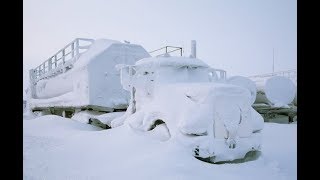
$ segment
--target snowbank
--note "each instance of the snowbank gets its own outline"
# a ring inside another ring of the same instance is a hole
[[[263,141],[262,154],[256,160],[243,163],[229,164],[211,164],[200,161],[190,155],[192,154],[177,143],[170,141],[163,141],[149,136],[147,132],[143,132],[135,130],[125,125],[118,128],[102,131],[95,127],[75,121],[55,116],[45,116],[34,120],[23,121],[23,175],[25,180],[36,179],[45,179],[49,180],[58,179],[76,179],[80,180],[91,179],[99,180],[112,179],[133,179],[150,180],[148,179],[161,180],[166,179],[171,180],[182,179],[186,180],[205,179],[233,179],[260,180],[281,179],[286,180],[297,179],[297,141],[296,132],[297,128],[296,124],[281,124],[265,123],[265,127],[263,133]]]
[[[111,126],[111,121],[118,117],[122,116],[125,112],[116,112],[104,113],[93,111],[89,111],[85,110],[87,111],[81,111],[74,114],[71,118],[71,119],[84,123],[88,123],[90,118],[94,118],[98,119],[101,123],[108,125],[110,128]]]
[[[89,119],[95,117],[95,116],[103,114],[103,113],[95,111],[92,111],[87,110],[83,111],[77,112],[70,118],[77,121],[78,121],[82,123],[86,123],[86,125],[89,121]]]

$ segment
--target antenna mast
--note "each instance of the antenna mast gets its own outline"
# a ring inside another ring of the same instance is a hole
[[[272,71],[274,74],[274,47],[273,50],[273,62]]]

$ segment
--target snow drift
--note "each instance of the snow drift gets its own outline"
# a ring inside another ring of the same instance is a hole
[[[227,179],[266,180],[275,179],[290,180],[297,179],[297,128],[296,124],[284,124],[266,123],[263,132],[263,140],[262,153],[258,159],[244,163],[209,164],[198,160],[192,156],[190,151],[174,141],[162,141],[149,135],[153,131],[143,132],[135,130],[125,125],[118,128],[107,130],[102,130],[93,126],[57,116],[44,116],[39,118],[23,121],[23,179],[28,180],[40,179],[53,180],[75,179],[80,180],[94,179],[94,180],[117,179],[163,180],[164,179],[173,180],[182,179],[186,180],[205,179]]]

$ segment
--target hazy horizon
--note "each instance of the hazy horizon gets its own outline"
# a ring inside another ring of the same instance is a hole
[[[98,39],[99,38],[113,39],[121,41],[127,40],[135,44],[140,44],[148,51],[167,45],[180,46],[184,48],[184,56],[190,56],[190,40],[197,40],[197,57],[213,67],[225,69],[228,74],[247,76],[272,72],[273,47],[275,60],[275,71],[297,69],[297,2],[288,0],[272,0],[268,1],[244,0],[215,1],[211,0],[195,1],[186,1],[178,0],[174,1],[164,0],[159,1],[137,0],[104,0],[79,1],[74,0],[62,1],[24,0],[23,9],[23,64],[28,69],[33,68],[44,61],[72,40],[79,37]]]

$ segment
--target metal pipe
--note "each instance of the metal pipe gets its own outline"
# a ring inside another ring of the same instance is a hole
[[[191,42],[191,56],[192,58],[196,58],[196,42],[197,41],[193,40]]]

